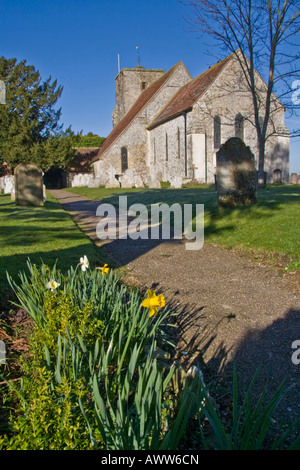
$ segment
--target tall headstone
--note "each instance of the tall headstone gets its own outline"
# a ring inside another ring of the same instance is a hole
[[[43,195],[43,173],[41,168],[34,164],[30,163],[21,163],[16,167],[14,172],[15,180],[15,199],[16,205],[23,206],[43,206],[44,202]]]
[[[298,177],[297,173],[292,173],[290,176],[290,181],[288,181],[292,184],[297,184],[298,182]]]
[[[257,197],[257,180],[254,156],[250,150],[240,138],[232,138],[222,145],[220,149],[217,153],[217,168],[216,183],[218,195],[218,202],[220,207],[231,207],[256,203]]]

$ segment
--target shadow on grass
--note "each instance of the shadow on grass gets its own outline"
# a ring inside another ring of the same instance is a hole
[[[138,191],[120,190],[101,191],[102,199],[90,201],[85,199],[77,202],[72,202],[72,193],[62,201],[66,210],[74,210],[90,218],[89,227],[93,229],[91,217],[95,216],[97,207],[101,203],[111,204],[118,210],[120,196],[127,197],[127,208],[134,204],[141,203],[145,205],[150,215],[152,204],[166,204],[171,208],[172,204],[179,203],[183,209],[185,204],[192,204],[195,209],[195,204],[204,204],[205,220],[205,243],[210,241],[222,244],[226,247],[238,247],[239,243],[246,246],[253,244],[253,249],[273,249],[269,234],[275,234],[278,250],[284,253],[287,246],[291,244],[291,259],[294,255],[296,240],[290,236],[290,231],[295,230],[299,221],[296,212],[296,205],[299,200],[300,186],[271,186],[266,189],[261,189],[258,193],[258,200],[256,204],[249,206],[244,206],[228,209],[218,209],[217,192],[208,188],[167,189]],[[165,240],[161,237],[158,241],[136,239],[133,244],[131,240],[111,240],[106,246],[111,253],[116,252],[118,261],[122,265],[137,258]],[[275,231],[283,220],[284,226]],[[288,210],[288,221],[280,215],[285,216]],[[108,196],[103,197],[107,192]],[[273,246],[276,252],[277,247]]]
[[[44,207],[19,207],[12,203],[6,203],[0,199],[0,297],[7,297],[8,287],[6,271],[13,277],[17,276],[19,272],[26,269],[26,264],[28,257],[34,263],[40,265],[42,261],[52,267],[57,259],[57,267],[65,271],[72,265],[77,264],[82,256],[86,255],[92,265],[96,263],[101,263],[102,253],[101,248],[94,245],[91,241],[76,225],[68,213],[64,211],[59,203],[55,201],[47,201]]]

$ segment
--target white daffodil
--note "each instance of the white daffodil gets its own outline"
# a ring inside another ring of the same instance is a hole
[[[89,269],[89,262],[86,256],[87,255],[83,255],[85,256],[80,258],[80,263],[79,263],[81,266],[82,271],[85,271],[88,267]]]
[[[61,285],[54,280],[52,279],[46,284],[46,288],[50,289],[52,292],[56,290],[56,289]]]

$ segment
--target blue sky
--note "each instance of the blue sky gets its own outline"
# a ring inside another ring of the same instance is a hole
[[[19,60],[26,59],[28,64],[33,65],[39,70],[43,80],[50,76],[63,86],[63,93],[59,103],[62,108],[62,122],[66,129],[70,124],[74,131],[93,132],[105,137],[112,129],[112,113],[115,103],[115,85],[114,80],[118,72],[118,53],[121,67],[134,67],[138,65],[137,46],[139,46],[141,65],[147,68],[160,68],[168,70],[181,59],[194,78],[216,62],[217,52],[212,49],[205,39],[193,32],[185,19],[191,12],[190,8],[175,0],[0,0],[0,54],[8,58],[15,57]],[[291,143],[291,162],[290,171],[300,173],[300,138]],[[285,122],[290,130],[299,127],[299,118]]]

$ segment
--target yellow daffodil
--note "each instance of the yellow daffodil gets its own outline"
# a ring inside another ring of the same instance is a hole
[[[85,256],[80,258],[80,263],[78,264],[82,266],[81,267],[82,271],[87,271],[85,270],[89,268],[89,262],[86,256],[87,255],[83,255]]]
[[[52,292],[56,290],[56,289],[61,285],[54,280],[52,279],[46,284],[46,288],[51,290]]]
[[[148,297],[142,301],[142,306],[149,309],[149,317],[151,317],[154,315],[158,313],[158,308],[164,307],[165,305],[165,299],[163,295],[161,293],[158,297],[153,290],[147,290],[147,293]]]
[[[106,273],[107,274],[109,273],[110,267],[109,269],[108,264],[103,264],[105,265],[101,268],[95,268],[102,271],[102,275]]]

